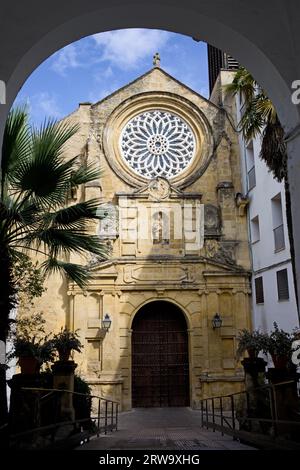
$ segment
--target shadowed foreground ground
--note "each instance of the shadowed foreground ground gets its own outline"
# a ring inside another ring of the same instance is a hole
[[[215,432],[201,428],[200,425],[201,416],[199,411],[195,411],[188,408],[139,408],[132,411],[121,413],[119,420],[119,430],[115,433],[97,438],[93,438],[90,442],[79,448],[83,450],[122,450],[126,449],[157,450],[249,450],[254,448],[235,441],[229,436],[222,436],[220,432]]]

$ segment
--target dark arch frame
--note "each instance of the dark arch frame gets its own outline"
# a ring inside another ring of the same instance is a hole
[[[146,0],[133,1],[105,0],[90,0],[87,4],[77,0],[72,1],[72,8],[55,0],[45,16],[44,6],[32,1],[17,5],[17,14],[14,2],[4,1],[3,6],[3,20],[0,31],[0,79],[6,83],[7,93],[6,104],[0,106],[0,142],[2,137],[7,114],[18,91],[28,77],[41,62],[64,46],[83,37],[94,33],[125,28],[154,28],[176,32],[205,41],[228,52],[247,68],[267,92],[277,109],[281,121],[286,132],[293,132],[299,125],[300,106],[295,106],[291,100],[291,85],[294,80],[299,78],[299,29],[300,5],[296,0],[289,2],[275,2],[271,9],[268,2],[263,3],[259,0],[241,3],[236,0],[214,0],[199,2],[188,0],[183,3],[179,0],[163,0],[159,2]],[[300,198],[299,173],[298,161],[300,148],[300,136],[297,132],[288,142],[288,164],[294,225],[293,229],[296,249],[297,287],[300,298],[300,248],[300,207],[297,202]],[[36,18],[33,29],[32,25],[32,17]],[[268,18],[267,34],[265,18]]]

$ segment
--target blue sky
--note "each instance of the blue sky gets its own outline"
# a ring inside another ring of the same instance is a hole
[[[127,29],[101,33],[84,38],[67,46],[51,56],[39,66],[23,85],[16,99],[16,103],[28,103],[32,119],[35,124],[40,124],[44,119],[49,117],[58,119],[68,114],[77,108],[79,102],[87,101],[96,102],[149,70],[152,66],[152,58],[154,53],[158,51],[161,57],[161,67],[170,74],[204,96],[208,98],[208,78],[206,44],[201,42],[196,42],[189,37],[164,31],[144,29]]]

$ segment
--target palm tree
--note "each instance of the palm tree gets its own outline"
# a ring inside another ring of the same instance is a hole
[[[286,201],[286,213],[291,256],[294,281],[296,287],[296,278],[295,255],[293,235],[293,224],[291,208],[291,200],[287,168],[287,151],[286,144],[284,140],[284,131],[276,111],[273,104],[264,91],[244,67],[240,67],[235,74],[233,82],[225,86],[226,92],[235,95],[239,93],[244,98],[244,104],[242,110],[242,116],[238,127],[247,143],[258,135],[262,135],[262,142],[260,154],[260,158],[265,161],[269,169],[273,174],[274,178],[279,182],[284,181]],[[295,287],[295,293],[298,307],[297,289]]]
[[[10,324],[10,312],[17,300],[17,289],[13,282],[12,268],[15,260],[33,253],[40,253],[45,256],[42,267],[46,274],[60,272],[82,287],[86,284],[89,274],[87,268],[70,262],[70,255],[92,253],[104,258],[108,254],[96,235],[90,235],[85,222],[101,218],[96,214],[100,202],[96,199],[72,204],[68,203],[70,193],[75,188],[100,177],[99,169],[91,164],[83,164],[79,155],[67,161],[63,156],[64,146],[77,131],[79,127],[62,122],[58,123],[53,121],[46,122],[38,129],[29,126],[27,113],[25,109],[20,108],[10,111],[5,128],[2,151],[0,189],[0,338],[5,344]],[[6,422],[7,414],[5,372],[3,365],[0,374],[0,425]]]

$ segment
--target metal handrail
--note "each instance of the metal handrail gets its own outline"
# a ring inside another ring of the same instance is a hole
[[[27,391],[25,390],[36,391],[40,391],[59,392],[70,393],[73,395],[79,395],[86,396],[90,398],[98,398],[98,399],[106,401],[116,403],[114,404],[118,404],[120,403],[114,400],[102,397],[103,396],[87,394],[79,392],[72,391],[65,389],[57,389],[30,387],[21,387],[21,390]]]
[[[46,395],[39,397],[40,402],[45,398],[49,399],[51,395],[67,393],[78,396],[86,397],[89,400],[96,399],[98,400],[97,415],[81,419],[76,419],[73,421],[56,421],[53,423],[47,425],[35,427],[25,431],[16,433],[10,436],[10,440],[13,442],[23,437],[38,433],[43,433],[48,430],[51,435],[51,441],[55,441],[55,432],[60,428],[67,425],[74,426],[75,429],[84,424],[93,421],[95,427],[94,431],[90,431],[90,435],[97,435],[98,438],[101,433],[107,434],[110,431],[117,431],[118,427],[119,402],[101,396],[72,391],[65,389],[56,389],[32,387],[21,387],[21,390],[25,392],[30,391],[39,393],[44,392],[48,392]],[[104,407],[102,406],[102,402],[104,403]]]
[[[245,422],[253,422],[271,424],[272,428],[272,440],[280,436],[280,425],[296,426],[300,426],[300,414],[299,421],[295,421],[288,419],[280,419],[278,415],[276,391],[279,387],[295,384],[296,380],[289,380],[275,384],[266,384],[260,387],[254,387],[250,389],[226,395],[211,397],[202,399],[200,403],[201,417],[201,423],[202,427],[211,428],[214,430],[219,430],[222,434],[226,433],[232,435],[234,439],[241,437],[245,438],[245,434],[252,434],[239,428],[240,423],[238,418]],[[254,392],[261,392],[268,391],[269,400],[267,414],[271,417],[250,415],[250,395]],[[235,402],[235,397],[245,395],[246,399],[245,408],[246,414],[237,417]],[[230,404],[227,411],[224,411],[224,405],[227,398]],[[208,410],[208,405],[211,401],[211,411]],[[216,403],[219,403],[219,408],[216,413]],[[267,436],[262,431],[261,435]],[[250,435],[249,441],[252,440]],[[298,446],[298,442],[295,444]]]

